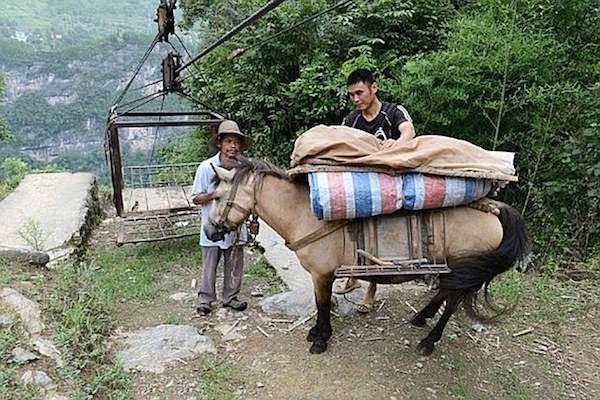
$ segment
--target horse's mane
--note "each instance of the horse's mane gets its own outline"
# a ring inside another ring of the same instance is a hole
[[[236,171],[233,182],[235,184],[240,184],[246,182],[250,174],[257,174],[261,179],[266,176],[270,176],[290,181],[290,176],[284,171],[267,161],[256,159],[248,159],[243,157],[239,157],[238,162],[235,166]]]

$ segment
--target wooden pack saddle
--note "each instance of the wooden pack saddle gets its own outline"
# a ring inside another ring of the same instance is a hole
[[[359,219],[355,220],[344,229],[349,229],[355,245],[356,255],[353,265],[342,265],[336,271],[336,277],[355,277],[441,274],[451,272],[446,263],[445,249],[446,233],[446,225],[445,214],[439,210],[423,211],[409,211],[404,210],[391,214]],[[435,254],[442,254],[442,257],[433,258],[435,248]]]

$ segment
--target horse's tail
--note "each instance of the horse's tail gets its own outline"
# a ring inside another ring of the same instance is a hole
[[[492,251],[484,253],[459,256],[448,260],[448,265],[452,272],[440,276],[440,289],[465,290],[464,299],[465,310],[470,317],[481,318],[477,311],[476,303],[478,291],[485,285],[485,299],[489,304],[487,290],[490,282],[498,275],[508,270],[516,263],[525,259],[528,253],[528,241],[526,224],[522,216],[513,208],[507,205],[503,205],[499,208],[500,212],[499,219],[503,229],[503,238],[498,248]]]

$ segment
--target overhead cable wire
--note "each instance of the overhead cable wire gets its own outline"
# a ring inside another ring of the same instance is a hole
[[[301,26],[313,21],[318,18],[325,14],[348,5],[355,0],[343,0],[338,3],[323,10],[301,21],[296,24],[277,33],[249,47],[235,50],[228,58],[229,60],[233,60],[248,51],[255,48],[260,47],[276,38],[285,34]]]
[[[154,94],[152,95],[155,96],[151,98],[146,101],[131,108],[121,113],[121,114],[125,114],[130,112],[152,101],[161,96],[165,96],[165,92],[163,91],[162,91]]]
[[[160,92],[153,93],[137,98],[122,105],[119,106],[122,107],[126,107],[135,103],[139,102],[148,98],[151,97],[155,96],[162,93],[162,91],[158,91]]]
[[[160,37],[160,33],[157,33],[151,44],[138,64],[133,75],[129,81],[126,86],[121,92],[119,96],[113,101],[113,105],[115,105],[122,100],[125,95],[139,72],[154,48],[159,41]]]
[[[137,87],[129,90],[134,91],[135,91],[143,89],[147,87],[152,86],[163,81],[163,79],[162,78],[155,81],[149,83],[142,86]]]
[[[150,165],[154,164],[153,163],[153,159],[155,151],[156,143],[158,138],[160,127],[161,126],[156,126],[152,148],[150,156]],[[166,96],[163,96],[161,102],[160,112],[164,111],[163,110]],[[158,115],[158,122],[160,122],[162,117],[162,115]]]
[[[197,65],[196,64],[192,65],[194,66],[193,70],[198,73],[199,77],[200,78],[190,71],[191,74],[193,78],[199,81],[202,81],[207,82],[207,81]],[[175,35],[179,42],[189,58],[189,60],[193,58],[191,54],[186,47],[183,41],[176,32]],[[205,96],[206,94],[205,89],[203,85],[200,85],[199,89]],[[185,75],[181,80],[182,83],[186,78]]]
[[[270,11],[278,6],[286,0],[272,0],[255,13],[248,17],[235,27],[202,51],[195,57],[187,63],[180,67],[176,72],[179,73],[186,69],[191,65],[222,44],[248,26],[255,22]]]

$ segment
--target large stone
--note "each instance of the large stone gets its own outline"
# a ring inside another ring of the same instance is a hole
[[[16,249],[24,249],[47,252],[51,249],[50,259],[63,254],[66,249],[73,249],[81,243],[89,232],[89,219],[91,215],[97,212],[98,206],[96,191],[95,176],[89,173],[50,173],[27,175],[15,190],[0,202],[0,246]],[[31,246],[34,238],[38,241],[37,246]]]
[[[124,350],[119,352],[118,356],[122,363],[125,370],[138,370],[159,373],[164,372],[166,365],[172,361],[186,359],[201,353],[216,353],[216,348],[210,338],[199,334],[194,326],[167,325],[160,325],[158,326],[123,334],[122,342],[128,347]]]
[[[58,367],[61,368],[64,366],[64,362],[62,356],[60,352],[52,342],[46,339],[40,338],[35,338],[32,342],[35,348],[40,354],[50,358],[55,361]]]
[[[23,296],[21,293],[11,288],[4,288],[0,290],[0,303],[10,310],[18,314],[25,330],[32,335],[38,334],[43,330],[44,326],[41,320],[41,313],[39,305]]]
[[[15,347],[11,353],[13,355],[13,359],[11,361],[18,364],[24,364],[37,359],[39,358],[34,354],[20,347]]]
[[[264,250],[264,255],[268,262],[277,271],[278,275],[291,291],[300,291],[307,290],[312,292],[312,281],[310,275],[301,265],[295,253],[285,246],[285,241],[268,225],[261,220],[260,231],[256,238],[257,241]]]
[[[38,386],[46,388],[52,388],[56,386],[51,379],[45,372],[37,370],[27,371],[22,375],[21,380],[24,384],[29,384]]]
[[[268,314],[275,314],[291,316],[303,316],[312,312],[315,308],[315,302],[313,293],[305,290],[296,290],[277,294],[264,299],[260,303],[262,310]]]

